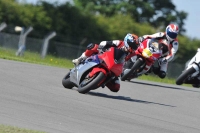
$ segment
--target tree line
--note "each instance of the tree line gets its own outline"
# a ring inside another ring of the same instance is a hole
[[[37,4],[31,4],[23,2],[19,2],[19,0],[0,0],[0,22],[5,22],[8,24],[8,28],[5,29],[5,32],[16,34],[13,27],[18,26],[27,27],[32,26],[34,29],[29,36],[37,38],[44,38],[45,35],[52,31],[56,31],[57,35],[53,40],[60,42],[67,42],[78,46],[82,41],[85,46],[91,42],[98,43],[103,40],[123,39],[127,33],[134,33],[140,36],[147,34],[151,34],[160,31],[164,31],[166,26],[172,22],[178,24],[180,29],[180,33],[178,37],[180,45],[179,50],[177,53],[177,62],[185,61],[189,59],[194,55],[196,50],[200,44],[200,40],[196,39],[190,38],[184,35],[186,31],[184,28],[184,22],[186,19],[188,14],[186,12],[177,10],[175,5],[169,0],[162,1],[158,0],[111,0],[107,1],[103,0],[74,0],[72,4],[68,2],[62,4],[56,3],[51,3],[44,1],[40,0]]]

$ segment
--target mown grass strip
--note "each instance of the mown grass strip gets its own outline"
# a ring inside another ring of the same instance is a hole
[[[0,125],[0,133],[46,133],[44,132],[38,131],[25,129],[23,128],[14,127],[14,126]]]

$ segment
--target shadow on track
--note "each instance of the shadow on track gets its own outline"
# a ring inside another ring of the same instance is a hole
[[[150,86],[148,85],[153,86],[155,86],[163,88],[167,88],[171,89],[182,90],[187,91],[196,92],[200,93],[200,91],[188,90],[189,89],[179,88],[182,86],[178,87],[171,86],[163,85],[160,84],[159,86],[159,84],[147,83],[135,81],[130,81],[128,82],[139,84],[146,85]]]
[[[101,93],[95,92],[88,92],[90,93],[86,93],[89,95],[101,97],[115,99],[119,100],[123,100],[133,102],[135,102],[147,104],[155,104],[159,105],[173,107],[177,107],[175,106],[164,104],[158,103],[146,101],[134,99],[129,98],[131,97],[118,96],[114,96]]]

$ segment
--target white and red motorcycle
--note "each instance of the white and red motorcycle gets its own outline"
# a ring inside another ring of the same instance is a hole
[[[182,85],[183,83],[186,84],[192,84],[193,87],[200,87],[200,48],[198,48],[197,52],[194,57],[190,60],[188,64],[187,64],[185,69],[181,74],[176,80],[176,84],[178,85]]]
[[[153,65],[156,62],[160,63],[158,62],[159,58],[161,58],[164,51],[162,50],[164,45],[163,44],[158,41],[160,40],[152,39],[145,39],[135,51],[135,56],[134,56],[126,62],[125,63],[123,71],[121,75],[121,80],[123,81],[127,80],[130,81],[130,80],[138,77],[138,75],[146,74],[142,71],[145,69],[147,62],[151,62]]]

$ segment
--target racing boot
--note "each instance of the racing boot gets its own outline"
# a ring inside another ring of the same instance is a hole
[[[162,79],[164,79],[166,76],[166,72],[165,72],[161,70],[160,72],[159,70],[158,76]]]
[[[75,59],[72,60],[72,62],[76,65],[77,65],[82,61],[86,59],[87,57],[84,52],[79,58]]]

